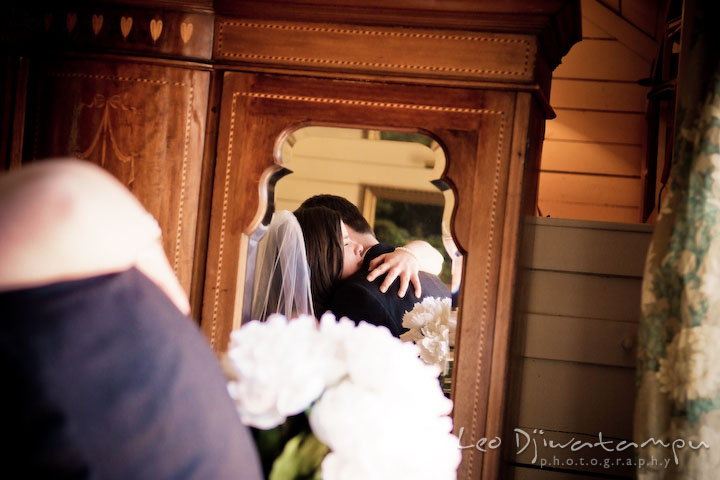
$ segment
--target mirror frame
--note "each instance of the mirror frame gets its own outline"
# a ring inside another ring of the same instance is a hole
[[[453,414],[456,436],[463,432],[462,445],[502,435],[515,264],[530,116],[540,119],[545,117],[527,92],[402,85],[267,74],[238,72],[225,74],[211,215],[202,327],[216,350],[225,350],[230,330],[240,325],[248,243],[251,233],[259,226],[266,209],[267,187],[275,172],[284,170],[280,147],[289,132],[309,124],[355,128],[418,131],[434,138],[445,150],[446,166],[441,179],[453,189],[457,200],[451,222],[452,235],[463,257],[463,277],[458,298],[459,309],[452,397],[456,403]],[[499,452],[471,449],[464,450],[459,475],[476,478],[479,471],[493,479],[499,467]]]

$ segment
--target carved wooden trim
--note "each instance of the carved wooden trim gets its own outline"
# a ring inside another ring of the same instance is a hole
[[[402,74],[442,77],[523,81],[530,81],[533,75],[536,47],[534,38],[530,36],[486,33],[460,32],[451,34],[423,29],[408,29],[401,31],[379,27],[341,27],[318,24],[298,24],[275,22],[218,20],[216,57],[231,60],[289,66],[383,73],[394,72]],[[395,52],[403,52],[396,57],[406,61],[394,62]],[[268,30],[272,30],[272,37],[268,37]]]

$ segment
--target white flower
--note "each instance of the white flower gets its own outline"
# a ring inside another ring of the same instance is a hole
[[[450,433],[452,425],[448,417],[441,417],[412,409],[412,414],[405,407],[415,399],[409,397],[411,392],[402,393],[393,389],[387,392],[367,390],[347,380],[327,391],[311,411],[310,419],[313,430],[318,438],[330,447],[331,451],[322,464],[324,480],[355,478],[360,479],[426,479],[431,480],[454,479],[460,456],[456,438]]]
[[[437,365],[445,372],[450,356],[450,343],[455,334],[456,322],[451,313],[451,299],[427,297],[421,302],[416,304],[412,310],[403,316],[403,327],[410,329],[400,337],[403,341],[414,342],[420,348],[420,356],[426,363]]]
[[[420,351],[420,356],[422,360],[429,364],[436,364],[438,365],[442,363],[449,358],[450,351],[449,348],[449,341],[447,332],[442,333],[444,334],[430,336],[426,337],[419,341]]]
[[[386,328],[360,323],[355,329],[347,330],[340,321],[337,325],[322,323],[321,328],[327,328],[342,344],[340,360],[347,366],[348,375],[336,385],[330,386],[310,411],[310,424],[315,435],[330,447],[331,452],[323,461],[323,479],[436,479],[453,478],[460,458],[456,437],[451,434],[452,423],[448,416],[453,404],[443,395],[437,381],[438,369],[418,361],[418,349],[413,344],[405,344],[394,338]]]
[[[289,322],[281,315],[272,315],[264,322],[252,321],[231,334],[229,349],[224,359],[224,365],[232,378],[227,387],[231,397],[235,399],[238,410],[244,423],[263,429],[272,428],[284,422],[287,417],[301,412],[320,396],[325,386],[328,355],[322,344],[315,319],[307,316],[297,318]]]
[[[660,367],[657,374],[660,384],[660,391],[668,394],[678,405],[683,406],[687,400],[714,397],[720,387],[720,351],[717,347],[720,343],[720,327],[711,325],[700,326],[681,329],[674,337],[667,349],[667,357],[659,359]]]
[[[251,322],[232,334],[226,362],[234,377],[229,383],[230,394],[235,400],[244,423],[267,429],[282,423],[288,415],[299,413],[312,404],[309,420],[313,434],[331,449],[322,464],[323,480],[409,479],[432,480],[454,479],[460,460],[457,438],[452,434],[451,401],[444,396],[437,380],[439,368],[423,363],[418,357],[418,347],[393,337],[387,329],[362,322],[358,325],[344,318],[337,322],[332,315],[324,315],[317,326],[314,319],[307,317],[289,321],[281,316],[271,316],[265,323]]]

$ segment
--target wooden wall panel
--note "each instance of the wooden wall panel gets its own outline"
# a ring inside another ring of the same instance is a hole
[[[600,174],[610,176],[620,176],[637,178],[639,174],[639,167],[638,160],[642,154],[643,148],[639,145],[600,144],[594,143],[546,139],[543,145],[543,170],[547,172],[566,173],[572,172],[577,173]]]
[[[556,109],[557,118],[547,123],[546,138],[550,140],[572,140],[586,142],[641,145],[644,131],[644,115],[639,113],[600,112],[596,111],[561,109]]]
[[[649,247],[651,229],[645,225],[618,225],[614,223],[586,222],[556,219],[540,219],[526,222],[526,235],[533,238],[532,248],[527,252],[534,270],[543,270],[582,273],[591,272],[598,274],[631,277],[637,277],[643,272],[645,261],[645,253]]]
[[[656,34],[658,15],[660,7],[663,3],[656,0],[622,0],[621,9],[622,16],[645,33],[650,37],[654,37]]]
[[[633,112],[645,114],[646,106],[646,98],[647,88],[634,83],[627,83],[572,79],[558,79],[553,82],[553,89],[551,95],[551,103],[556,110],[565,108],[589,110],[596,110],[618,112]]]
[[[543,199],[541,212],[551,215],[555,218],[574,218],[591,219],[596,221],[634,223],[640,220],[641,210],[639,206],[628,207],[616,206],[597,205],[592,203],[574,203],[561,200],[551,200]]]
[[[36,67],[32,73],[28,114],[31,133],[27,137],[27,160],[59,156],[72,156],[94,162],[112,173],[136,195],[146,208],[159,222],[163,232],[163,244],[171,264],[185,289],[189,294],[193,267],[209,82],[209,72],[149,64],[95,60],[61,60]]]
[[[646,95],[649,89],[636,83],[650,74],[651,61],[656,50],[654,41],[607,6],[595,0],[583,0],[583,40],[573,48],[553,74],[553,88],[550,101],[557,114],[556,118],[548,122],[541,166],[540,190],[538,204],[540,213],[551,217],[635,223],[641,220],[642,187],[640,177],[644,159]],[[655,14],[654,8],[647,7],[649,13]]]
[[[650,63],[657,56],[657,45],[654,34],[645,33],[634,24],[625,14],[624,1],[621,8],[608,8],[597,0],[582,0],[582,6],[583,16],[587,17],[600,28],[609,34],[613,38],[619,40],[625,46]],[[650,0],[639,8],[644,10],[643,17],[655,19],[657,14],[657,2]]]
[[[526,323],[527,340],[522,354],[528,358],[562,361],[634,368],[636,363],[636,356],[634,348],[637,325],[631,321],[612,321],[589,318],[584,318],[535,314],[526,314],[526,318],[520,322]]]
[[[587,15],[583,15],[582,20],[582,35],[583,39],[599,39],[612,40],[615,38],[609,33],[603,29],[594,22],[589,19]]]
[[[598,0],[599,2],[616,11],[619,11],[620,7],[620,0]]]
[[[600,432],[609,437],[631,439],[632,435],[632,423],[634,403],[635,373],[633,369],[528,358],[524,362],[524,370],[522,391],[526,394],[520,410],[519,425],[523,427],[534,427],[567,432],[585,433],[596,436]]]
[[[572,450],[543,448],[542,439],[564,443],[574,438],[597,442],[600,434],[615,441],[632,438],[637,324],[640,312],[640,297],[644,258],[653,232],[649,226],[556,219],[537,218],[526,221],[523,240],[522,273],[519,280],[518,328],[514,345],[517,357],[515,422],[518,427],[534,436],[539,445],[538,458],[534,460],[528,451],[516,453],[511,459],[515,462],[514,478],[564,479],[566,474],[593,475],[602,478],[630,478],[633,468],[627,465],[628,452],[608,453],[601,449]],[[543,465],[544,476],[534,476],[543,459],[550,460],[557,457],[558,463]],[[598,458],[596,465],[580,464],[580,459]]]
[[[587,79],[634,82],[642,78],[648,77],[650,73],[650,62],[644,61],[636,55],[628,55],[628,48],[616,40],[599,40],[590,39],[582,41],[574,46],[558,68],[553,73],[553,78],[572,79]]]
[[[588,202],[596,205],[637,207],[641,187],[639,178],[613,177],[598,175],[572,174],[548,172],[542,172],[540,178],[540,196],[546,200],[560,200],[570,203],[579,203]],[[540,203],[541,208],[544,203]]]
[[[575,317],[596,318],[625,321],[631,321],[639,316],[640,306],[638,300],[641,289],[641,279],[636,278],[613,277],[538,270],[523,273],[521,280],[528,290],[528,303],[527,312]]]

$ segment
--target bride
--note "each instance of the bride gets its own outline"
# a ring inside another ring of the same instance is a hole
[[[253,319],[265,320],[271,313],[281,313],[290,318],[303,314],[318,316],[325,312],[333,289],[337,282],[350,276],[361,268],[365,251],[361,244],[351,239],[339,213],[323,206],[298,209],[294,214],[286,210],[275,212],[266,235],[259,244],[256,268],[256,278],[251,313]],[[413,255],[413,262],[402,264],[406,272],[394,274],[403,278],[409,278],[427,263]],[[383,261],[393,262],[392,252]],[[406,255],[399,251],[393,255]]]
[[[272,313],[280,313],[290,317],[306,314],[314,316],[309,270],[302,231],[296,218],[292,212],[285,210],[274,212],[268,231],[258,246],[254,292],[251,313],[251,319],[264,320]]]

